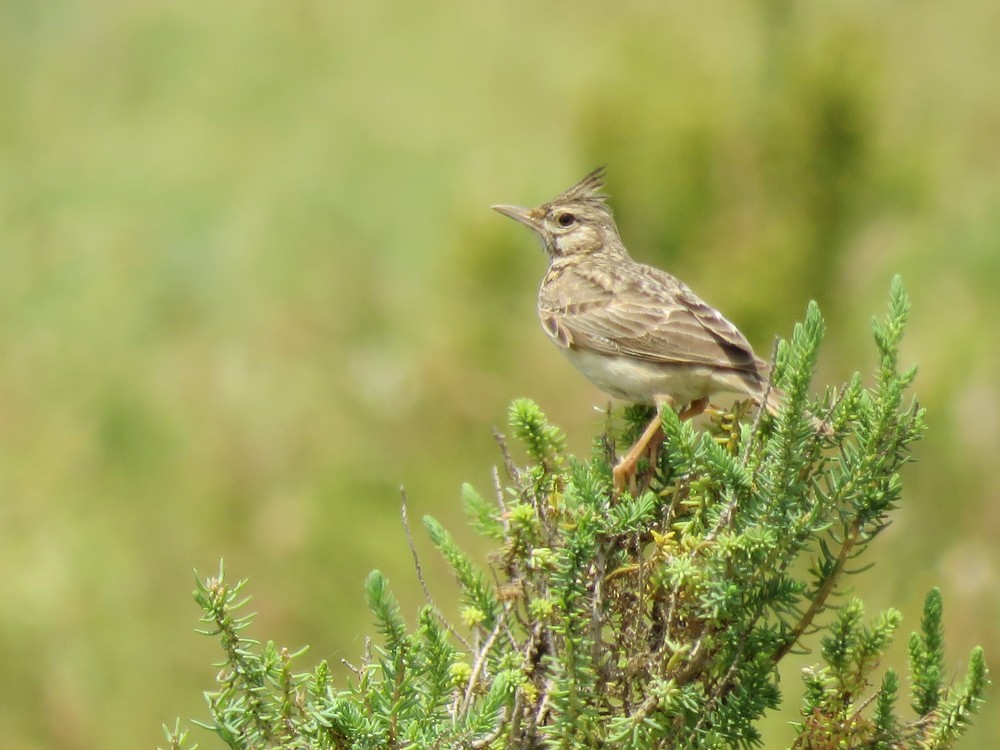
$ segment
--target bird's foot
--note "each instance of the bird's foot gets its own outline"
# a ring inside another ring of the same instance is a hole
[[[662,408],[674,408],[673,400],[664,398],[658,406],[657,413],[636,442],[612,470],[614,493],[616,497],[627,487],[635,492],[635,474],[638,461],[648,449],[650,453],[650,462],[655,462],[657,453],[662,437],[662,428],[660,412]],[[703,413],[709,406],[709,398],[705,397],[692,402],[679,412],[679,418],[683,420],[695,417]]]
[[[647,449],[652,444],[654,451],[658,446],[662,436],[660,412],[658,411],[641,436],[625,455],[619,461],[612,471],[614,492],[616,498],[627,486],[634,492],[634,482],[637,463]]]

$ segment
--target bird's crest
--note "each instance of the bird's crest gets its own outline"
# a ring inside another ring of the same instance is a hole
[[[551,202],[576,201],[597,202],[601,204],[606,203],[606,197],[600,192],[604,186],[604,175],[605,167],[601,166],[586,175],[582,180],[559,195]]]

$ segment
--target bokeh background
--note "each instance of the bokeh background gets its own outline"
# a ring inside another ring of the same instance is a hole
[[[906,633],[917,626],[925,590],[939,584],[945,596],[949,670],[961,677],[970,647],[983,643],[993,669],[1000,669],[1000,485],[997,480],[1000,431],[1000,5],[993,0],[938,2],[530,2],[285,0],[205,3],[192,0],[0,0],[0,736],[6,749],[155,747],[164,721],[206,716],[201,691],[213,687],[215,643],[194,633],[193,569],[252,579],[255,637],[313,647],[300,664],[357,657],[370,628],[361,583],[370,568],[382,568],[411,616],[422,601],[399,518],[399,484],[408,488],[411,517],[434,513],[478,556],[486,551],[465,526],[458,498],[461,481],[486,489],[498,454],[491,435],[512,397],[531,396],[568,432],[571,450],[585,454],[607,401],[564,362],[537,328],[533,299],[545,260],[527,231],[489,211],[492,202],[539,203],[606,163],[609,189],[625,240],[637,258],[671,269],[739,324],[765,354],[817,298],[830,326],[817,377],[818,388],[875,367],[868,320],[885,309],[890,277],[901,272],[915,305],[903,359],[921,364],[916,393],[929,410],[930,432],[905,476],[906,503],[873,551],[880,564],[854,582],[872,614],[888,605],[902,608]],[[787,746],[801,691],[794,664],[781,676],[787,710],[766,724],[768,749]],[[452,583],[417,527],[417,543],[435,598],[448,610],[455,601]],[[963,746],[984,749],[1000,744],[1000,708],[994,699]],[[208,733],[193,730],[204,748],[219,746]],[[893,654],[901,667],[905,631]]]

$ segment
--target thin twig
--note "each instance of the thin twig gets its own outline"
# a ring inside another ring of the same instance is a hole
[[[765,405],[769,396],[775,389],[773,381],[780,338],[775,337],[772,348],[768,378],[763,396],[755,415],[750,434],[744,446],[743,455],[741,458],[741,463],[744,467],[749,459],[749,452],[759,430],[763,414],[766,409]]]
[[[510,724],[508,732],[509,742],[514,743],[517,739],[520,728],[520,721],[523,707],[524,697],[524,692],[520,687],[516,689],[514,703],[510,712],[509,721]]]
[[[629,720],[632,727],[636,727],[643,723],[650,712],[654,710],[659,705],[660,699],[655,693],[648,696],[638,708],[629,715]]]
[[[741,459],[741,467],[745,467],[749,459],[749,453],[760,427],[767,400],[770,394],[774,392],[773,377],[779,341],[776,336],[773,344],[768,378],[760,405],[756,411],[750,434],[744,444]],[[733,497],[720,514],[715,526],[706,538],[706,541],[713,541],[721,530],[730,524],[737,508],[739,499],[739,494],[735,492]]]
[[[534,726],[537,727],[543,726],[544,717],[548,707],[549,696],[551,691],[554,686],[554,681],[551,677],[546,682],[534,719]]]
[[[842,388],[837,391],[836,396],[831,403],[828,412],[827,418],[822,420],[821,424],[826,427],[830,427],[830,419],[845,397],[846,393],[846,388]]]
[[[601,630],[602,625],[601,618],[601,609],[603,602],[603,588],[602,583],[604,579],[606,568],[606,556],[603,547],[599,551],[594,578],[595,582],[591,616],[592,661],[595,665],[600,663],[600,656],[602,647]]]
[[[673,676],[678,685],[683,685],[690,681],[698,674],[708,657],[707,651],[704,655],[700,653],[705,640],[708,635],[708,628],[704,625],[689,655],[687,665]]]
[[[679,685],[683,685],[692,679],[701,669],[708,656],[703,656],[699,654],[707,634],[707,629],[703,629],[691,652],[687,667],[672,677]],[[644,722],[647,716],[659,705],[660,699],[655,695],[650,695],[629,717],[631,725],[635,727]],[[728,672],[735,671],[732,666]]]
[[[495,464],[492,469],[492,475],[495,497],[497,504],[500,509],[504,525],[506,531],[509,527],[509,521],[506,516],[507,510],[501,481],[498,468]]]
[[[471,647],[467,640],[455,630],[443,615],[433,600],[425,580],[408,520],[407,509],[407,495],[404,487],[400,485],[401,505],[401,517],[404,530],[412,556],[417,577],[427,602],[431,607],[441,624],[467,649]]]
[[[752,628],[742,632],[738,654],[733,660],[724,676],[711,687],[710,694],[710,699],[703,710],[698,722],[695,726],[692,733],[696,735],[707,722],[713,708],[717,705],[738,667],[742,665],[742,655],[746,646],[748,635]]]
[[[501,734],[508,719],[508,713],[506,707],[502,712],[493,731],[489,734],[479,739],[470,741],[469,746],[474,750],[479,750],[487,747],[493,743]]]
[[[638,642],[650,643],[650,632],[653,626],[652,618],[656,616],[656,607],[655,603],[647,618],[645,611],[646,600],[649,595],[647,584],[648,571],[647,563],[639,536],[640,531],[636,530],[632,541],[638,562],[638,593],[636,598],[635,639],[632,645],[633,649]]]
[[[497,623],[482,646],[470,676],[469,681],[463,700],[461,710],[463,714],[467,713],[470,707],[475,687],[479,681],[479,677],[484,667],[488,654],[500,631],[503,618],[499,618]]]
[[[671,643],[673,638],[672,631],[675,609],[679,592],[680,584],[678,581],[672,588],[667,609],[666,620],[664,628],[664,643]]]
[[[547,696],[548,687],[543,691],[537,689],[538,684],[544,677],[543,671],[544,667],[540,655],[536,653],[541,647],[543,639],[548,640],[550,635],[546,629],[538,622],[531,630],[531,634],[524,652],[525,663],[531,665],[527,673],[536,689],[535,693],[536,711],[530,711],[526,706],[523,715],[526,724],[521,730],[521,748],[535,747],[535,742],[542,710]],[[517,716],[515,720],[519,725],[523,716]]]
[[[407,498],[405,487],[400,486],[401,506],[401,518],[405,533],[412,556],[417,577],[426,599],[429,604],[434,605],[429,589],[425,581],[408,520],[407,509]]]
[[[356,667],[350,662],[346,658],[342,658],[341,663],[348,668],[358,676],[362,676],[362,671],[360,668]]]
[[[785,644],[775,652],[772,660],[776,663],[789,653],[799,639],[808,629],[811,625],[813,620],[825,606],[825,602],[834,590],[837,581],[860,535],[861,523],[859,519],[855,519],[848,531],[833,567],[828,576],[812,598],[811,604],[794,628]]]
[[[741,467],[745,468],[748,461],[750,451],[760,427],[767,400],[770,394],[774,392],[773,377],[779,341],[776,336],[773,344],[769,371],[769,375],[761,401],[756,412],[749,436],[744,444],[741,459]],[[734,493],[733,497],[722,510],[714,527],[705,539],[710,542],[714,540],[723,529],[731,523],[736,511],[740,497],[738,493]]]
[[[504,465],[509,477],[515,484],[520,485],[520,473],[512,459],[505,437],[498,429],[493,428],[493,436],[499,447],[504,461]]]
[[[499,617],[499,624],[502,624],[504,632],[507,634],[509,643],[512,647],[516,647],[516,639],[507,621],[507,617],[511,608],[510,603],[505,602],[503,606],[503,611]],[[500,592],[503,588],[498,574],[495,567],[492,564],[488,567],[493,578],[496,591]]]

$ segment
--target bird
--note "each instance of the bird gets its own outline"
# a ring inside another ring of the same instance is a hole
[[[554,198],[534,208],[503,204],[491,206],[499,213],[529,227],[540,238],[549,262],[538,292],[537,310],[544,332],[573,365],[600,390],[618,399],[655,407],[658,412],[640,438],[612,469],[615,488],[620,490],[633,477],[638,460],[659,434],[662,409],[673,408],[683,420],[702,413],[715,393],[732,393],[747,397],[771,413],[777,413],[783,394],[770,383],[770,370],[738,328],[676,277],[659,268],[635,261],[625,247],[603,189],[605,168],[600,167]]]

